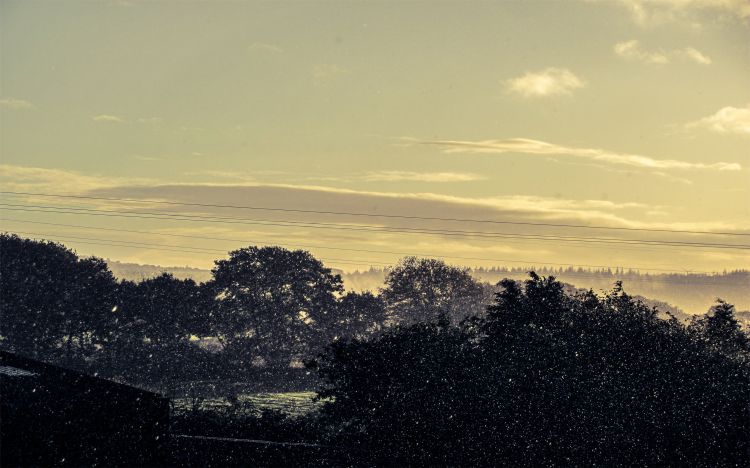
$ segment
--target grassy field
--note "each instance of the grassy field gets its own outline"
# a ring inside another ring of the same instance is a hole
[[[290,416],[300,416],[315,410],[321,406],[324,402],[312,400],[315,396],[315,392],[285,392],[281,393],[251,393],[238,395],[235,401],[224,398],[206,398],[202,399],[190,398],[174,398],[174,410],[180,412],[188,411],[196,406],[202,409],[211,409],[220,410],[234,408],[246,413],[259,413],[265,410],[276,410]]]

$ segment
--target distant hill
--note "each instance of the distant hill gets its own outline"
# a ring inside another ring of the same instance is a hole
[[[616,281],[621,280],[626,292],[635,296],[640,296],[650,305],[657,305],[659,310],[670,311],[680,319],[682,314],[692,315],[705,313],[718,297],[734,304],[739,311],[750,310],[750,270],[741,270],[712,275],[698,274],[643,274],[636,271],[622,270],[605,270],[562,268],[539,268],[529,267],[499,268],[474,268],[469,271],[478,280],[494,284],[503,278],[524,279],[532,269],[541,275],[555,275],[559,280],[577,287],[597,291],[610,289]],[[191,278],[201,283],[211,278],[210,270],[189,267],[142,265],[108,260],[109,267],[117,278],[137,281],[168,272],[179,278]],[[382,286],[387,270],[375,268],[363,271],[347,272],[333,270],[342,277],[346,289],[358,291],[375,291]],[[742,320],[750,321],[750,316],[742,316]]]
[[[198,282],[204,282],[211,279],[211,270],[188,267],[148,265],[144,265],[132,263],[125,263],[107,259],[106,262],[116,278],[123,280],[139,281],[158,276],[165,272],[170,273],[177,278],[182,279],[190,278]]]

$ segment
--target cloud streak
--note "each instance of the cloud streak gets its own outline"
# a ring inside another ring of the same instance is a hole
[[[4,98],[0,100],[0,107],[16,110],[31,109],[35,107],[34,104],[26,100],[13,98]]]
[[[585,81],[577,76],[571,71],[567,69],[550,67],[536,72],[528,72],[521,76],[505,81],[507,91],[525,97],[547,97],[565,95],[570,95],[577,89],[585,87]]]
[[[629,40],[615,44],[614,49],[616,55],[626,59],[639,61],[651,64],[665,64],[669,63],[669,60],[665,54],[661,52],[655,52],[647,51],[641,48],[639,41],[635,40]]]
[[[444,153],[503,154],[521,154],[539,156],[565,156],[592,160],[597,162],[635,167],[658,170],[705,170],[736,171],[741,170],[741,164],[721,162],[713,163],[697,163],[685,161],[656,159],[643,155],[619,153],[601,149],[580,148],[564,146],[531,139],[519,138],[509,138],[511,139],[475,141],[445,140],[417,140],[421,144],[439,147]]]
[[[99,123],[124,123],[125,121],[124,119],[118,116],[106,114],[101,114],[93,117],[92,116],[92,120]]]
[[[711,115],[694,122],[687,124],[688,128],[700,127],[705,128],[714,132],[724,134],[734,134],[750,136],[750,102],[744,107],[735,107],[729,106],[721,108],[715,113]]]
[[[258,51],[263,52],[278,54],[283,53],[284,49],[281,47],[273,44],[262,42],[254,42],[248,46],[248,50],[252,52]]]
[[[698,50],[694,48],[690,47],[685,48],[675,52],[677,55],[701,65],[710,65],[712,62],[711,58],[707,56]]]
[[[316,84],[321,84],[329,82],[345,75],[350,74],[350,70],[336,64],[318,64],[312,67],[311,74]]]
[[[359,190],[315,185],[258,183],[250,181],[227,183],[203,182],[180,183],[159,180],[88,175],[69,170],[7,165],[0,165],[0,182],[7,190],[67,194],[78,194],[148,200],[158,199],[191,203],[236,205],[238,200],[253,200],[253,205],[308,210],[330,210],[342,212],[364,212],[428,216],[447,218],[467,218],[497,220],[570,222],[611,226],[713,230],[731,230],[744,228],[725,223],[707,222],[696,223],[646,222],[635,220],[628,213],[636,215],[646,210],[668,211],[668,207],[635,202],[592,199],[568,199],[523,195],[510,195],[479,197],[457,196],[431,192],[396,192]],[[161,211],[198,213],[200,209],[192,207],[153,205]],[[205,208],[213,215],[238,216],[235,209]],[[321,221],[321,215],[299,215],[300,220]],[[392,223],[386,219],[369,220],[365,223]],[[41,199],[30,196],[30,200],[50,204],[49,199]],[[392,220],[398,224],[410,225],[408,220]],[[418,225],[431,225],[436,223],[419,220]],[[55,200],[54,205],[66,205],[65,200]],[[101,201],[101,206],[109,206],[117,203]],[[136,208],[147,208],[148,204]]]
[[[382,181],[385,182],[411,181],[420,182],[436,182],[440,183],[447,182],[464,182],[482,180],[487,178],[477,174],[467,173],[445,172],[421,172],[399,171],[380,171],[378,172],[370,172],[360,177],[361,180],[372,182]]]
[[[691,20],[693,15],[697,12],[709,12],[717,14],[728,14],[737,18],[747,20],[750,16],[750,3],[745,0],[619,0],[620,4],[629,10],[635,23],[642,27],[648,27],[685,20]]]
[[[693,47],[688,47],[667,52],[663,51],[650,51],[643,48],[638,40],[630,40],[617,43],[613,48],[616,55],[627,60],[638,61],[649,64],[663,65],[671,63],[675,58],[695,63],[701,65],[709,65],[713,62],[709,57]]]

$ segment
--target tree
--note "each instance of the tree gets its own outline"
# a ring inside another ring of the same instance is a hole
[[[217,261],[209,287],[217,301],[213,319],[215,329],[227,352],[233,354],[244,363],[261,360],[267,363],[287,365],[292,359],[300,359],[319,343],[325,332],[337,323],[336,295],[343,291],[341,278],[333,273],[308,252],[300,250],[292,251],[278,247],[251,247],[230,251],[228,259]]]
[[[745,466],[750,445],[750,361],[716,352],[715,347],[674,320],[660,320],[656,311],[627,295],[619,284],[603,297],[590,292],[566,293],[561,282],[533,274],[523,283],[505,280],[486,316],[473,318],[456,328],[445,323],[395,327],[372,340],[336,341],[313,365],[325,383],[319,395],[327,400],[323,410],[331,426],[341,429],[337,436],[341,443],[357,446],[374,457],[373,464],[392,466],[645,466]]]
[[[63,358],[70,363],[81,362],[86,356],[91,356],[106,339],[112,328],[114,319],[112,310],[115,304],[116,282],[104,261],[95,257],[81,259],[72,251],[57,243],[24,239],[15,235],[1,234],[0,239],[0,310],[2,314],[2,326],[1,333],[3,346],[28,355],[53,359]]]
[[[697,334],[701,338],[712,344],[717,349],[725,353],[734,354],[744,351],[750,353],[750,336],[742,330],[738,321],[735,316],[735,311],[734,306],[718,298],[717,304],[710,309],[703,317],[699,318],[694,317],[690,324],[690,330]]]
[[[415,257],[405,257],[387,274],[384,287],[381,291],[381,296],[385,302],[393,319],[399,323],[410,324],[422,322],[435,322],[441,319],[446,319],[455,323],[467,316],[481,313],[486,296],[484,288],[469,275],[469,270],[447,265],[443,261],[434,259],[419,259]]]
[[[197,284],[191,279],[180,280],[167,273],[135,283],[124,280],[120,285],[119,303],[117,310],[117,331],[111,347],[115,355],[112,365],[117,366],[119,373],[137,375],[166,382],[179,379],[179,374],[196,373],[194,359],[201,353],[190,341],[191,336],[206,336],[210,330],[209,314],[212,310],[212,300],[207,289]]]
[[[338,312],[335,316],[339,319],[328,332],[329,338],[325,344],[340,338],[366,338],[381,330],[386,320],[386,310],[384,301],[380,297],[368,292],[348,292],[337,301]]]
[[[202,289],[191,279],[179,280],[168,273],[164,273],[160,276],[125,285],[122,289],[121,306],[118,310],[124,326],[138,322],[142,339],[152,343],[159,348],[168,348],[178,343],[187,342],[192,335],[200,335],[206,333],[207,305]]]

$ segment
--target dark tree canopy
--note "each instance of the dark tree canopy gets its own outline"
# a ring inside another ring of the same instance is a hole
[[[471,277],[468,270],[448,265],[442,260],[405,257],[387,274],[384,287],[381,291],[381,296],[385,302],[392,317],[397,323],[410,324],[428,322],[435,322],[441,319],[457,322],[467,316],[481,313],[486,294],[481,285]]]
[[[177,343],[188,341],[191,335],[206,335],[209,331],[207,321],[209,317],[205,310],[212,305],[204,298],[209,296],[191,279],[180,280],[175,278],[170,274],[165,273],[157,277],[146,279],[138,283],[122,282],[121,289],[120,306],[118,307],[119,321],[122,327],[140,330],[141,338],[159,347],[168,347]]]
[[[459,328],[441,324],[422,324],[394,329],[373,340],[334,343],[315,365],[326,385],[320,396],[332,398],[324,409],[333,426],[340,428],[339,441],[363,447],[379,463],[400,465],[509,466],[591,465],[724,466],[745,465],[750,444],[750,371],[747,358],[718,350],[675,321],[658,320],[656,312],[626,295],[619,286],[602,298],[590,292],[568,296],[558,281],[533,275],[523,285],[506,279],[486,317],[470,319]]]
[[[386,307],[383,299],[369,292],[348,292],[337,301],[337,321],[328,331],[329,337],[328,342],[342,338],[357,338],[364,339],[383,329],[386,318]]]
[[[735,310],[734,306],[718,298],[717,304],[710,309],[707,314],[699,318],[695,316],[690,324],[689,329],[718,349],[724,352],[732,354],[739,353],[750,353],[750,335],[742,331],[739,323],[735,316]]]
[[[209,285],[217,300],[215,323],[216,331],[227,347],[240,355],[249,362],[259,358],[269,363],[281,364],[303,357],[311,347],[322,346],[326,332],[337,322],[336,294],[343,292],[342,279],[307,252],[299,250],[292,251],[277,247],[248,247],[231,252],[228,260],[218,260],[213,271],[213,279]]]
[[[69,362],[75,356],[82,358],[93,353],[96,347],[107,339],[114,319],[112,310],[116,302],[116,282],[104,261],[94,257],[81,259],[72,251],[59,244],[22,239],[15,235],[0,234],[0,310],[2,314],[1,334],[3,345],[19,352],[36,357],[64,356]]]

